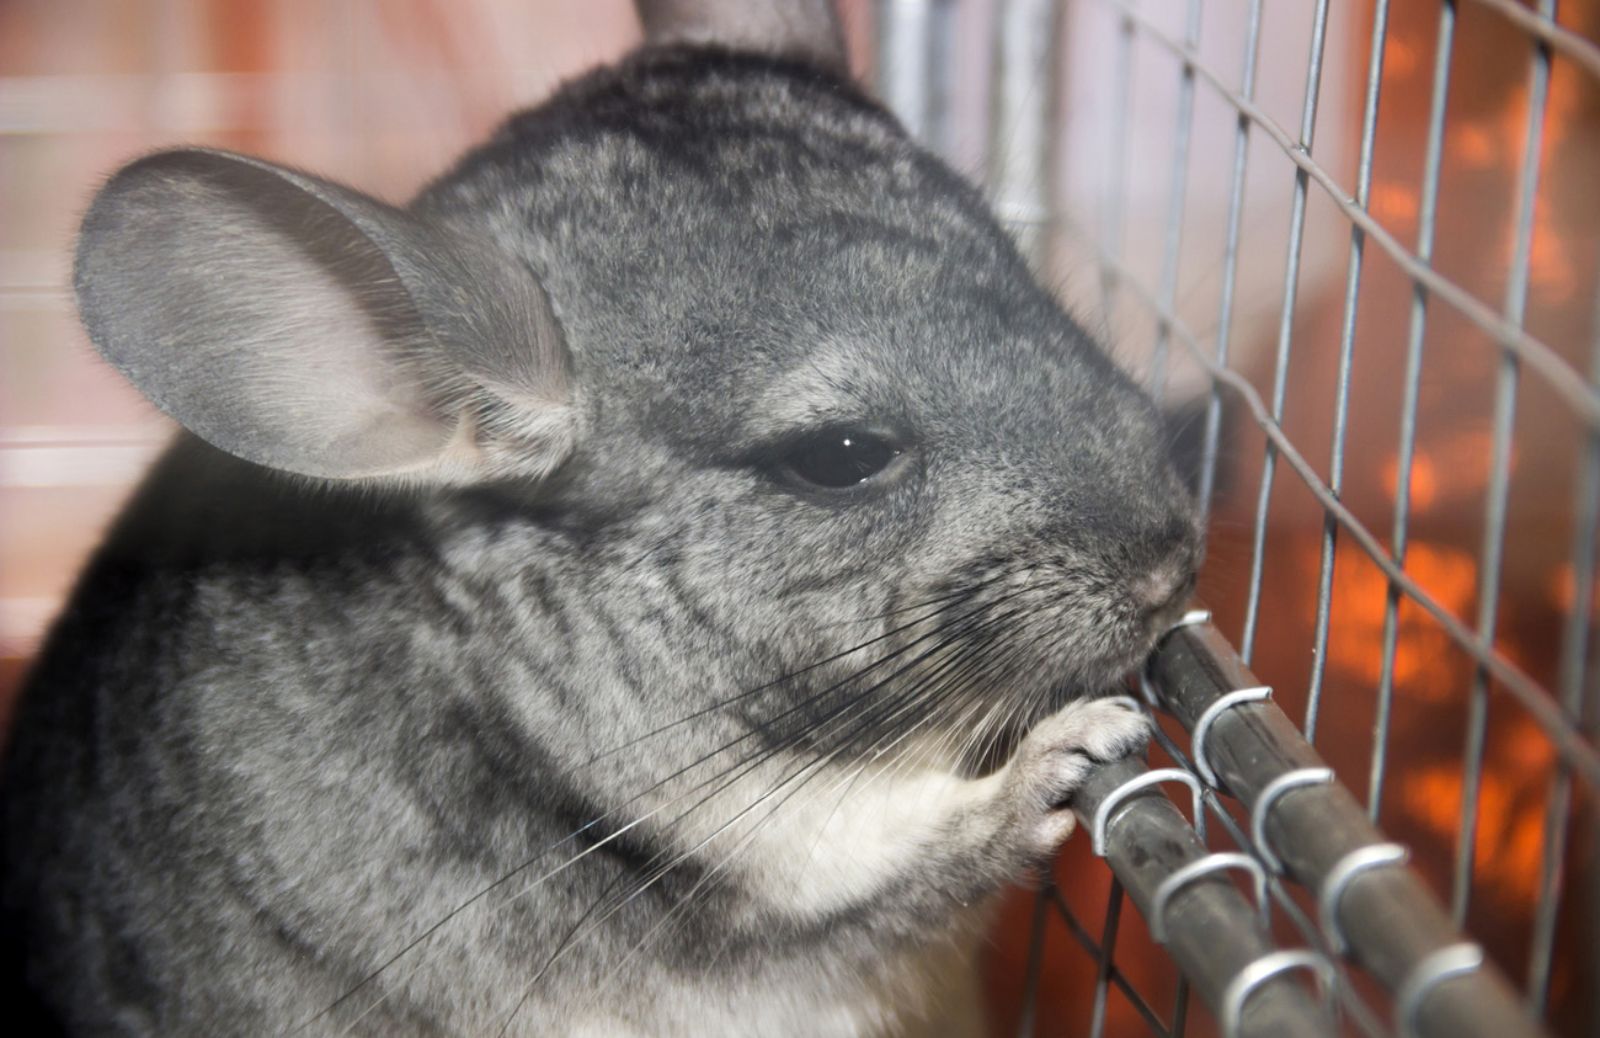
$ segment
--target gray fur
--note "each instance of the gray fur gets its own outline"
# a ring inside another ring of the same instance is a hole
[[[1109,687],[1142,656],[1185,592],[1199,549],[1188,497],[1171,468],[1155,409],[1037,285],[977,197],[843,80],[810,65],[713,49],[667,46],[586,78],[507,126],[402,212],[301,174],[218,153],[169,153],[119,174],[90,213],[79,264],[79,297],[94,341],[144,391],[215,447],[186,434],[153,473],[86,573],[29,684],[6,767],[6,895],[36,991],[76,1033],[361,1034],[876,1034],[938,1012],[934,960],[971,942],[991,895],[1045,860],[1072,827],[1065,802],[1089,761],[1135,750],[1143,723],[1116,703],[1075,701]],[[798,487],[772,465],[796,434],[839,424],[891,434],[904,452],[879,480],[839,493]],[[278,331],[307,297],[378,319],[339,341]],[[295,367],[324,349],[339,357],[333,388]]]

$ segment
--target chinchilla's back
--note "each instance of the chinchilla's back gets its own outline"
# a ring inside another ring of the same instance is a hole
[[[240,462],[186,435],[158,464],[87,567],[32,670],[21,697],[4,775],[7,936],[28,946],[32,984],[53,989],[59,976],[74,978],[79,1023],[119,1020],[131,1033],[200,1012],[173,1013],[169,1004],[205,992],[192,978],[251,947],[265,976],[289,974],[305,945],[261,895],[289,877],[273,875],[255,848],[266,837],[250,802],[312,759],[336,767],[351,743],[372,758],[390,754],[406,736],[374,721],[389,688],[423,692],[423,675],[394,672],[393,643],[404,640],[422,606],[408,577],[427,561],[408,510],[372,494],[319,488]],[[286,734],[304,752],[280,757],[275,747]],[[329,842],[352,834],[329,830]]]

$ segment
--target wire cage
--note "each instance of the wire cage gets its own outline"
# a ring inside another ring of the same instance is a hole
[[[1592,8],[1507,0],[1334,4],[1013,0],[983,6],[890,0],[877,4],[880,91],[926,141],[983,181],[1042,276],[1058,286],[1183,422],[1212,542],[1201,593],[1217,612],[1195,611],[1163,641],[1140,686],[1159,727],[1155,764],[1103,769],[1076,804],[1091,846],[1071,850],[1048,887],[1012,912],[1030,934],[1025,950],[998,953],[997,984],[1018,998],[1007,1029],[1019,1034],[1595,1034],[1599,897],[1594,883],[1597,673],[1593,629],[1600,480],[1600,312],[1596,312],[1595,153],[1600,144],[1600,21]],[[991,107],[963,113],[959,99],[977,93]]]
[[[1200,610],[1167,637],[1134,694],[1158,722],[1150,761],[1102,769],[1076,802],[1082,825],[1045,890],[1008,901],[986,967],[997,1034],[1588,1034],[1600,1031],[1600,868],[1596,542],[1600,500],[1600,6],[1552,0],[841,0],[858,67],[915,134],[984,186],[1040,274],[1167,406],[1210,524]],[[266,153],[400,196],[519,104],[631,44],[638,32],[626,3],[153,0],[54,0],[0,6],[0,234],[0,502],[0,686],[11,687],[84,552],[168,429],[90,359],[64,290],[70,232],[93,179],[138,150],[184,140]]]

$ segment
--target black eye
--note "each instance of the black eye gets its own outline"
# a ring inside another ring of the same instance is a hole
[[[832,430],[806,437],[783,457],[783,467],[799,480],[817,487],[836,489],[851,487],[864,482],[881,472],[901,453],[900,449],[881,437],[855,430]]]

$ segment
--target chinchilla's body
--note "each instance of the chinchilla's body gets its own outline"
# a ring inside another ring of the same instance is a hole
[[[1152,407],[1035,283],[982,202],[834,69],[824,4],[752,29],[743,3],[644,4],[654,46],[525,112],[402,211],[296,171],[214,151],[160,153],[118,173],[87,215],[77,271],[80,306],[96,347],[189,430],[158,465],[83,577],[25,689],[5,775],[5,902],[31,987],[70,1032],[90,1034],[874,1034],[941,1017],[937,976],[978,931],[990,895],[1044,861],[1072,827],[1063,803],[1090,762],[1137,748],[1143,723],[1115,701],[1084,702],[1136,662],[1187,589],[1197,553],[1194,525]],[[758,30],[776,34],[768,55],[740,49]]]

